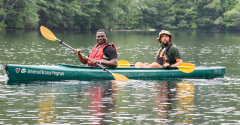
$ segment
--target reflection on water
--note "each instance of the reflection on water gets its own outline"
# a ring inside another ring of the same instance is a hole
[[[158,109],[153,111],[158,111],[157,118],[165,120],[166,118],[167,120],[168,111],[170,107],[168,106],[171,104],[170,101],[170,96],[169,83],[167,82],[157,82],[156,89],[157,94],[156,97],[157,106],[156,109]],[[173,84],[175,84],[174,82]],[[174,89],[173,87],[172,89]]]
[[[39,112],[38,116],[39,118],[37,122],[40,123],[52,123],[54,122],[54,118],[55,114],[54,115],[55,109],[55,99],[54,95],[49,94],[50,91],[48,91],[50,90],[46,91],[43,93],[38,93],[41,95],[37,96],[40,98],[39,107]]]
[[[225,84],[224,81],[215,79],[211,80],[186,80],[182,81],[156,80],[151,81],[133,80],[129,82],[111,81],[57,81],[10,81],[6,84],[0,84],[0,104],[2,108],[0,110],[0,124],[7,124],[63,124],[67,123],[74,124],[178,124],[196,124],[227,123],[231,122],[238,123],[236,114],[240,114],[238,105],[240,93],[232,84]],[[240,87],[240,83],[236,85]]]
[[[2,82],[3,83],[7,82],[8,78],[6,73],[4,69],[4,65],[1,65],[0,63],[0,84]]]
[[[177,106],[178,108],[176,117],[179,118],[175,121],[178,123],[189,123],[187,124],[193,123],[194,107],[194,94],[195,96],[194,89],[194,85],[192,83],[184,82],[181,82],[177,83],[177,102],[178,100]],[[186,119],[180,119],[184,117]]]
[[[193,110],[194,104],[194,86],[192,83],[180,81],[181,82],[157,82],[155,87],[156,87],[157,94],[156,98],[157,106],[157,110],[153,110],[158,112],[157,116],[158,120],[162,123],[166,123],[171,121],[171,118],[173,118],[175,123],[188,124],[189,124],[193,123],[193,119],[194,109]]]

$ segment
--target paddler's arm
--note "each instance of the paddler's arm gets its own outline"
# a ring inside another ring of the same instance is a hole
[[[182,63],[183,63],[182,59],[180,58],[176,58],[176,63],[171,65],[172,66],[178,66]]]
[[[78,53],[81,53],[81,50],[79,49],[75,49],[75,53],[77,54],[79,59],[83,64],[87,64],[87,60],[88,61],[85,57],[84,59],[83,56]]]
[[[118,63],[118,62],[117,58],[113,59],[109,60],[111,61],[103,60],[97,60],[96,59],[96,63],[101,64],[108,67],[117,67]],[[95,60],[92,60],[93,64],[95,61]],[[100,61],[101,61],[101,62],[100,63]]]
[[[178,48],[175,47],[175,50],[172,54],[173,57],[175,57],[176,63],[171,65],[172,66],[179,66],[182,62],[183,64],[183,62],[180,55]]]

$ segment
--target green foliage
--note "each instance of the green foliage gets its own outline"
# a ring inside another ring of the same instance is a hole
[[[213,21],[209,18],[203,17],[201,18],[196,21],[199,27],[206,28],[206,29],[212,26],[213,26]]]
[[[225,0],[225,1],[223,5],[223,6],[225,10],[226,11],[231,10],[233,7],[234,9],[234,7],[238,2],[238,0]]]
[[[7,26],[3,20],[1,23],[0,21],[0,29],[5,29]]]
[[[190,28],[193,29],[197,29],[198,28],[196,23],[194,22],[190,22]]]
[[[214,23],[216,25],[223,25],[224,21],[223,17],[220,16],[220,17],[215,20]]]
[[[140,6],[138,6],[139,0],[131,0],[133,1],[129,3],[129,5],[124,8],[124,11],[127,12],[124,20],[127,20],[124,22],[122,22],[123,26],[122,24],[120,28],[125,29],[123,28],[130,29],[138,29],[140,27],[140,23],[139,22],[144,18],[140,15],[142,15],[142,12]],[[134,8],[136,9],[133,9]]]
[[[222,11],[223,6],[222,8],[221,4],[221,0],[213,0],[212,4],[211,2],[211,7],[215,8],[217,12],[218,11]]]
[[[47,26],[50,28],[54,28],[55,29],[59,28],[63,28],[65,23],[65,22],[64,18],[62,14],[63,14],[63,8],[64,10],[63,5],[64,5],[62,1],[60,0],[47,0],[45,1],[43,0],[38,2],[38,5],[41,5],[39,9],[41,10],[39,10],[40,20],[40,24]]]
[[[233,30],[240,29],[240,0],[0,0],[0,28],[38,29],[41,24],[51,29],[97,29],[101,28],[108,29],[147,29],[151,28],[160,29],[190,29],[217,30]]]
[[[235,5],[233,9],[229,10],[223,14],[224,16],[224,21],[225,19],[224,23],[227,29],[232,29],[236,28],[239,29],[240,27],[240,22],[239,24],[240,16],[240,11],[239,6],[240,8],[240,3],[239,3]]]
[[[36,3],[37,0],[25,0],[26,2],[23,16],[24,16],[23,18],[25,23],[24,26],[25,28],[30,29],[34,29],[38,28],[39,17],[37,13],[38,11],[38,7]]]
[[[187,22],[188,21],[183,20],[182,19],[178,25],[179,28],[188,28],[189,26]]]
[[[1,1],[0,16],[1,25],[0,27],[3,28],[8,28],[6,27],[13,28],[18,28],[22,29],[26,28],[31,29],[35,29],[38,27],[38,23],[39,21],[37,13],[38,9],[37,10],[36,0],[9,0],[7,1]]]

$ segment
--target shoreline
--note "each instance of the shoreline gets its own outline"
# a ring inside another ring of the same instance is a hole
[[[192,30],[184,29],[186,30],[178,29],[165,29],[163,30],[176,31],[182,31],[180,32],[184,31],[197,32],[207,32],[220,33],[235,32],[240,32],[240,31],[233,30],[229,31],[224,31],[216,30],[218,31],[202,30]],[[163,29],[150,29],[146,30],[140,29],[106,29],[106,31],[149,31],[151,32],[160,31]],[[64,30],[56,29],[52,29],[50,30],[57,31],[94,31],[99,29],[67,29],[69,30],[63,29]],[[0,32],[3,31],[17,30],[32,31],[40,30],[40,28],[38,29],[1,29]]]

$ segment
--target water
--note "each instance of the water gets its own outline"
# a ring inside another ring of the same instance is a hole
[[[221,33],[199,32],[184,32],[172,31],[174,38],[173,42],[177,45],[180,51],[183,61],[192,63],[198,66],[223,66],[228,68],[224,78],[208,79],[159,80],[132,80],[129,82],[124,82],[107,80],[99,81],[80,81],[76,80],[56,81],[7,81],[3,65],[7,63],[16,64],[45,65],[56,65],[56,63],[64,63],[68,64],[81,65],[77,57],[74,52],[57,42],[47,40],[37,31],[8,30],[10,31],[0,31],[0,56],[0,124],[240,124],[239,111],[240,94],[239,57],[240,46],[239,39],[239,33]],[[156,52],[160,46],[156,40],[158,32],[138,31],[108,31],[109,42],[113,42],[117,45],[118,57],[119,60],[126,60],[133,64],[139,61],[152,63],[151,62],[155,61]],[[95,31],[53,31],[56,37],[73,47],[78,48],[83,50],[83,54],[87,55],[96,42],[95,39]]]

